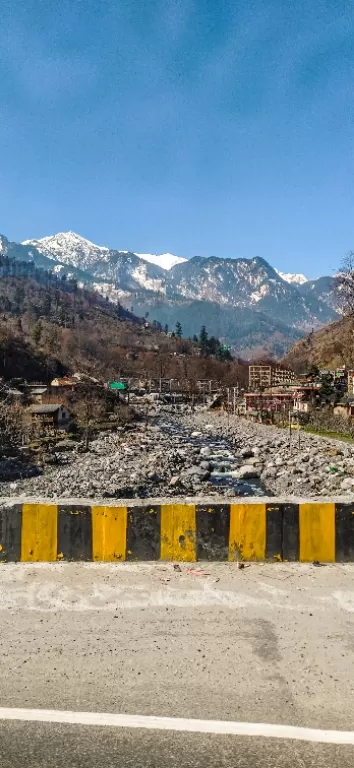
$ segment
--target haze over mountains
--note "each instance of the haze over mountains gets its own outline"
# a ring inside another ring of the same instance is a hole
[[[234,353],[243,356],[266,354],[282,355],[289,345],[310,331],[338,318],[334,288],[335,278],[327,276],[308,281],[304,275],[284,273],[274,268],[262,258],[229,258],[196,256],[187,260],[169,253],[158,255],[112,249],[93,243],[71,231],[44,238],[27,240],[22,243],[11,242],[4,235],[0,235],[0,251],[12,257],[33,262],[40,267],[76,277],[79,282],[88,285],[115,302],[119,301],[139,315],[148,315],[149,320],[155,319],[172,329],[178,319],[182,323],[184,335],[189,336],[198,333],[203,323],[209,332],[231,344]]]

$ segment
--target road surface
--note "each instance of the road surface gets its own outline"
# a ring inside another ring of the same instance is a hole
[[[41,768],[45,766],[85,768],[118,766],[160,766],[284,768],[309,766],[343,768],[354,765],[354,565],[254,564],[239,570],[234,563],[180,564],[177,572],[171,563],[135,564],[58,563],[54,564],[5,564],[0,569],[1,671],[0,720],[0,763],[3,768]],[[128,715],[123,722],[112,724],[107,713]],[[236,724],[233,733],[222,734],[224,721]],[[339,744],[342,732],[353,732],[347,745]],[[14,719],[13,708],[22,708],[24,720]],[[196,718],[203,721],[198,732],[190,732]],[[166,726],[149,718],[170,718]],[[250,735],[255,724],[260,724],[256,735]],[[323,735],[324,729],[339,733]],[[84,718],[91,712],[89,725]]]

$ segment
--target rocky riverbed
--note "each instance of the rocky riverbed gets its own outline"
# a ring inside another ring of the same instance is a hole
[[[59,453],[56,464],[48,466],[42,474],[33,476],[19,477],[18,464],[13,478],[0,482],[0,497],[25,496],[29,499],[42,498],[100,498],[115,499],[200,496],[295,496],[318,497],[331,495],[352,497],[354,490],[354,447],[350,444],[301,433],[300,440],[296,432],[290,440],[288,431],[251,423],[241,419],[210,411],[177,414],[157,411],[149,422],[101,435],[91,443],[87,453],[80,452],[81,446],[73,444]]]

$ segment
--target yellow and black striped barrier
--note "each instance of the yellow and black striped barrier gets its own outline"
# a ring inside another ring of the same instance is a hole
[[[131,506],[108,506],[40,503],[36,504],[4,504],[0,506],[0,561],[49,562],[64,560],[109,562],[116,561],[162,560],[191,562],[199,560],[321,561],[325,562],[354,561],[354,504],[321,502],[291,503],[175,504],[151,504],[140,502]]]

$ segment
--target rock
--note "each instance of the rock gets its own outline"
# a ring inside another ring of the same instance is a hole
[[[159,475],[156,472],[152,471],[147,473],[147,478],[152,481],[159,482],[161,479]]]
[[[205,446],[200,449],[200,455],[206,457],[210,456],[212,455],[212,451],[210,447],[209,446]]]
[[[341,488],[344,490],[352,490],[354,485],[354,478],[350,477],[346,477],[348,478],[344,478],[341,483]]]
[[[191,467],[184,471],[183,476],[193,477],[197,477],[201,479],[205,479],[209,478],[210,473],[201,467],[196,465]]]
[[[207,461],[203,460],[200,464],[199,466],[203,469],[209,471],[211,470],[211,463]]]
[[[198,431],[195,431],[191,433],[191,438],[203,437],[202,436],[202,432]]]
[[[240,451],[240,455],[241,457],[246,459],[250,458],[254,456],[253,450],[248,448],[245,448]]]
[[[237,472],[237,476],[239,479],[243,479],[258,478],[261,476],[261,469],[252,465],[245,465],[241,467],[240,467]]]
[[[180,477],[179,475],[175,475],[173,476],[172,476],[169,482],[169,486],[172,487],[176,487],[180,482]]]

